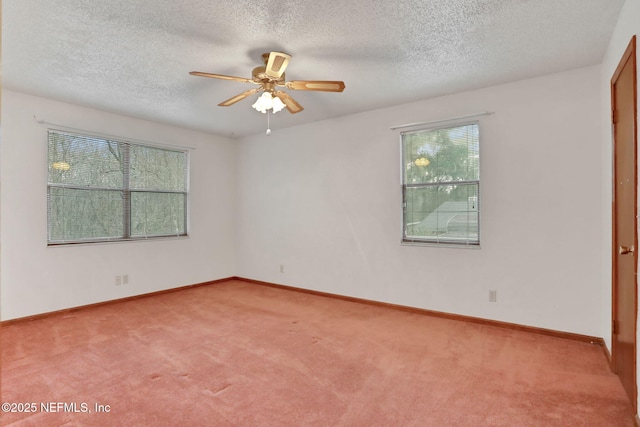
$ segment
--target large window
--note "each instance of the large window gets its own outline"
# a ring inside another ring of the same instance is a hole
[[[48,130],[48,245],[76,243],[142,239],[154,237],[183,236],[187,233],[187,194],[188,157],[187,152],[59,131]]]
[[[479,246],[479,131],[478,122],[432,129],[403,132],[401,136],[403,177],[402,187],[403,195],[403,242]]]

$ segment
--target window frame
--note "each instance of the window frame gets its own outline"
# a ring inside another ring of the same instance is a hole
[[[190,170],[190,152],[189,148],[158,144],[144,141],[137,141],[126,138],[116,137],[97,134],[86,131],[66,130],[50,128],[46,132],[47,151],[47,247],[53,247],[84,244],[106,243],[184,238],[189,237]],[[105,187],[90,185],[59,183],[51,182],[50,171],[53,165],[49,156],[51,134],[61,134],[91,140],[99,140],[109,143],[115,143],[124,148],[122,187]],[[122,236],[104,237],[87,237],[70,239],[52,240],[52,225],[51,216],[52,206],[51,195],[52,189],[62,189],[120,193],[122,198]],[[131,170],[130,153],[133,146],[154,150],[163,150],[180,153],[184,156],[184,191],[165,189],[146,189],[132,187],[130,182]],[[182,194],[184,199],[182,232],[144,235],[132,235],[132,197],[134,193],[149,194]]]
[[[466,120],[450,120],[435,122],[428,124],[418,124],[409,126],[399,134],[401,167],[400,171],[401,191],[401,244],[411,246],[422,246],[479,249],[481,245],[481,153],[481,142],[482,136],[480,120]],[[441,181],[434,183],[406,183],[406,167],[408,160],[405,156],[404,134],[408,134],[457,128],[474,125],[478,127],[478,175],[476,180],[452,181]],[[475,185],[477,190],[475,205],[477,212],[477,238],[473,240],[461,238],[438,238],[407,236],[407,189],[414,188],[426,188],[441,187],[447,185]]]

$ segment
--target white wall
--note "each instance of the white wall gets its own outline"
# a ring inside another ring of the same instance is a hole
[[[604,124],[602,142],[602,159],[603,200],[605,201],[603,213],[603,228],[606,232],[603,242],[603,251],[605,255],[603,259],[603,282],[611,283],[611,206],[612,194],[611,190],[612,164],[612,137],[610,81],[632,37],[636,34],[636,49],[640,48],[640,40],[638,36],[640,32],[640,0],[626,0],[621,13],[602,64],[601,86],[602,94],[601,112]],[[602,320],[607,325],[609,329],[604,336],[608,345],[611,349],[611,313],[610,310]],[[604,291],[602,298],[611,306],[611,289],[610,284]],[[640,83],[640,67],[638,67],[638,80]],[[640,370],[638,370],[638,378],[637,382],[640,383]],[[640,345],[640,336],[636,342]],[[637,103],[640,107],[640,98]],[[640,347],[637,352],[640,356]]]
[[[1,307],[3,320],[237,275],[245,277],[381,301],[591,335],[607,337],[609,305],[603,301],[604,249],[602,226],[606,212],[602,198],[600,66],[279,130],[274,116],[271,136],[258,135],[235,141],[3,90],[1,162]],[[36,123],[34,117],[92,131],[167,144],[193,146],[191,160],[191,219],[189,239],[46,248],[46,126]],[[447,118],[489,110],[496,113],[481,119],[481,155],[482,246],[481,250],[400,246],[399,134],[388,129],[393,125]],[[132,283],[116,288],[113,276],[128,273]],[[498,290],[498,303],[488,303],[488,289]]]
[[[2,141],[0,149],[0,177],[2,188],[0,195],[1,258],[0,267],[1,299],[1,319],[5,320],[232,276],[235,272],[235,151],[234,142],[224,138],[117,115],[3,90],[2,95]],[[34,115],[39,119],[89,131],[164,144],[194,147],[191,153],[190,237],[185,239],[86,245],[48,248],[46,244],[47,125],[36,123]],[[115,286],[115,275],[129,274],[129,285]]]
[[[271,136],[257,135],[241,140],[238,153],[238,276],[385,302],[603,337],[609,331],[602,321],[609,307],[603,302],[602,227],[603,221],[600,94],[600,67],[587,68],[280,130],[274,115]],[[496,113],[481,120],[481,214],[482,246],[481,250],[401,246],[401,201],[398,133],[389,129],[394,125],[443,119],[486,111]],[[498,291],[498,303],[487,302],[490,288]]]

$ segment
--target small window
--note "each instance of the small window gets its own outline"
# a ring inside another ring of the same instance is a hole
[[[475,246],[479,246],[479,124],[475,122],[446,127],[403,132],[401,136],[402,150],[403,234],[403,243],[445,244]]]
[[[182,236],[187,235],[187,185],[188,157],[187,152],[59,131],[48,130],[48,245],[77,243],[143,239],[155,237]]]

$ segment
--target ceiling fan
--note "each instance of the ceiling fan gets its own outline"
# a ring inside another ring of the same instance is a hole
[[[251,78],[247,78],[193,71],[189,73],[191,75],[243,82],[258,85],[258,87],[248,90],[221,102],[219,106],[230,106],[252,95],[262,91],[265,91],[252,107],[264,113],[271,108],[275,113],[286,107],[289,112],[293,114],[303,111],[303,107],[288,94],[277,88],[281,87],[292,90],[338,92],[342,92],[346,86],[343,81],[316,81],[312,80],[294,81],[285,81],[285,71],[291,59],[291,55],[280,52],[268,52],[261,55],[265,66],[260,66],[253,69]]]

